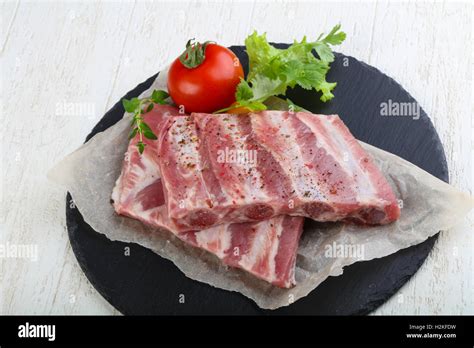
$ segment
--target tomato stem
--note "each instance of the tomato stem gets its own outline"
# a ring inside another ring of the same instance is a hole
[[[213,41],[207,41],[203,43],[193,42],[194,39],[191,39],[187,42],[185,50],[179,57],[180,62],[187,68],[192,69],[198,67],[203,62],[205,58],[205,54],[206,46]]]

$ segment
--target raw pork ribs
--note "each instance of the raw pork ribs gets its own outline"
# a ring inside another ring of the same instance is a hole
[[[170,117],[164,123],[158,139],[158,156],[167,210],[176,230],[181,232],[206,228],[225,223],[260,221],[279,215],[304,216],[320,221],[348,221],[366,224],[385,224],[396,220],[400,213],[396,198],[387,181],[337,115],[318,115],[302,112],[265,111],[246,115],[218,114],[194,114],[190,116]]]
[[[304,218],[281,215],[267,220],[245,223],[225,224],[199,231],[193,231],[177,234],[178,238],[194,246],[212,253],[222,260],[225,264],[245,270],[253,275],[277,286],[287,288],[295,284],[295,266],[298,244],[302,231]],[[169,219],[165,203],[158,162],[157,146],[158,142],[145,139],[146,147],[144,152],[141,156],[136,149],[137,139],[132,139],[129,145],[123,165],[121,174],[116,183],[112,196],[114,207],[117,213],[137,219],[152,226],[166,229],[175,234],[177,230],[173,221]],[[167,106],[160,106],[145,115],[145,120],[157,135],[165,121],[177,113],[177,109]]]

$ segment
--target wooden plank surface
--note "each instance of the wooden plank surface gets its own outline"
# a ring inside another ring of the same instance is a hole
[[[349,36],[339,50],[375,66],[401,83],[420,103],[435,124],[446,151],[452,185],[473,195],[473,93],[472,72],[473,6],[467,3],[404,3],[346,2],[340,3],[288,2],[201,2],[129,1],[105,2],[88,1],[71,3],[7,1],[0,3],[1,25],[0,37],[1,131],[0,243],[37,246],[38,259],[0,258],[0,314],[119,314],[94,289],[80,270],[69,244],[65,228],[64,201],[65,191],[46,180],[46,172],[60,159],[80,145],[93,126],[124,93],[156,72],[180,53],[187,39],[214,40],[225,45],[240,44],[252,30],[266,31],[270,41],[289,42],[306,34],[310,39],[340,22]],[[455,228],[442,233],[433,251],[421,269],[398,294],[377,310],[375,314],[474,314],[474,216],[473,212]]]

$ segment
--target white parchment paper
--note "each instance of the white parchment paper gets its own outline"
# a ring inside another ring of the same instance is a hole
[[[359,261],[383,257],[397,251],[422,242],[441,230],[445,231],[459,222],[474,205],[472,198],[401,158],[367,144],[362,144],[385,175],[403,205],[400,220],[389,225],[373,227],[365,227],[335,223],[330,224],[306,223],[298,251],[296,270],[297,285],[290,289],[280,289],[237,269],[226,267],[213,255],[185,244],[167,231],[154,229],[132,219],[117,215],[110,202],[111,193],[120,172],[124,155],[128,146],[129,118],[127,114],[120,122],[103,132],[99,133],[53,168],[48,175],[50,179],[62,185],[71,193],[77,208],[91,227],[111,240],[137,243],[172,261],[188,277],[226,290],[239,292],[256,302],[261,308],[274,309],[288,305],[307,295],[328,277],[342,275],[343,267]],[[166,68],[149,89],[140,96],[149,95],[153,89],[166,89]]]

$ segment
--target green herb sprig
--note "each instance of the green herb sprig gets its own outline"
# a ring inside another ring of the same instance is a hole
[[[131,123],[132,129],[129,135],[129,139],[131,139],[138,135],[139,139],[136,146],[140,154],[142,154],[146,145],[143,141],[143,137],[153,140],[157,140],[157,137],[147,123],[143,120],[143,114],[144,114],[153,110],[155,104],[164,105],[170,103],[165,100],[170,96],[167,92],[162,90],[153,90],[151,97],[140,99],[136,97],[129,100],[123,98],[122,103],[126,112],[133,114],[133,118]]]

